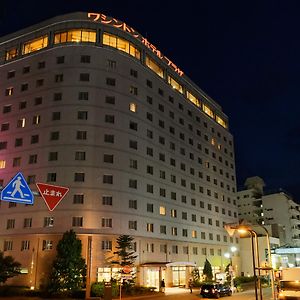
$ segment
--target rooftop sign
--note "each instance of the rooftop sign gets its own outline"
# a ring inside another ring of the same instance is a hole
[[[122,22],[114,18],[110,17],[107,16],[101,13],[90,13],[92,12],[88,13],[88,18],[89,18],[96,22],[97,21],[103,24],[112,26],[113,27],[120,29],[130,34],[141,42],[149,49],[158,57],[165,62],[169,66],[177,73],[181,76],[183,76],[183,71],[179,69],[177,65],[176,65],[169,59],[165,56],[152,44],[135,30],[124,22]]]

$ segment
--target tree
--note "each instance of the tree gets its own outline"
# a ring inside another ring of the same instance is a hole
[[[133,244],[134,238],[128,235],[121,235],[116,239],[117,244],[116,249],[118,250],[113,253],[117,256],[117,260],[113,260],[112,263],[114,263],[118,264],[122,267],[127,266],[134,266],[135,261],[137,257],[137,255],[135,255],[135,251],[131,250],[133,249]]]
[[[65,291],[73,291],[80,290],[85,282],[86,272],[86,266],[84,258],[83,259],[81,255],[82,249],[82,244],[80,240],[76,238],[76,233],[72,230],[65,232],[62,238],[58,243],[56,250],[57,250],[57,255],[54,261],[52,266],[52,270],[49,279],[49,287],[48,285],[49,292],[54,293]]]
[[[205,275],[205,280],[208,280],[209,281],[213,279],[212,267],[211,266],[210,262],[206,259],[204,266],[203,273],[204,277]]]
[[[13,257],[11,256],[4,256],[4,253],[0,251],[0,283],[5,283],[9,277],[10,278],[16,276],[20,274],[20,269],[21,265],[19,262],[15,261]]]
[[[124,273],[123,268],[124,267],[126,266],[133,267],[137,256],[135,253],[133,245],[134,238],[132,236],[126,235],[120,235],[117,239],[116,241],[117,243],[116,247],[117,251],[113,252],[114,256],[112,260],[111,261],[112,264],[116,264],[122,267],[122,269],[120,273]],[[125,281],[123,281],[122,285],[125,293],[129,293],[128,292],[135,281],[135,273],[131,268],[130,272],[125,272],[131,275],[131,279],[129,279]]]

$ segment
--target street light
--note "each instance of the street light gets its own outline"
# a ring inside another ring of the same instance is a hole
[[[241,234],[248,233],[250,233],[251,237],[252,262],[253,264],[253,273],[255,280],[255,299],[258,300],[257,287],[257,283],[259,284],[260,296],[260,300],[262,300],[262,292],[260,278],[260,263],[259,256],[258,237],[256,231],[255,231],[247,224],[240,223],[236,224],[225,224],[224,227],[227,231],[230,236],[234,235],[235,231],[237,231]],[[257,279],[256,272],[256,268],[258,271],[258,277]],[[254,239],[255,241],[255,246],[257,247],[254,247]],[[257,263],[257,268],[256,266]]]

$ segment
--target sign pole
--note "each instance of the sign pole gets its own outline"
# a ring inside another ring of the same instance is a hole
[[[92,236],[88,236],[87,253],[87,269],[86,286],[85,299],[91,298],[90,297],[90,287],[91,279],[90,281],[91,273],[91,260],[92,242]]]

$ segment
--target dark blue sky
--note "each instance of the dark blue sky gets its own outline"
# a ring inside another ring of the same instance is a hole
[[[230,129],[235,138],[236,163],[238,185],[242,185],[247,176],[261,176],[269,188],[283,188],[290,192],[299,203],[300,201],[300,159],[298,154],[300,146],[300,65],[300,20],[299,15],[300,1],[259,0],[247,1],[214,0],[156,1],[113,1],[66,0],[38,1],[29,0],[27,1],[6,1],[1,5],[0,18],[0,36],[4,35],[56,15],[77,11],[101,12],[126,22],[146,37],[181,68],[198,86],[218,102],[230,119]]]

